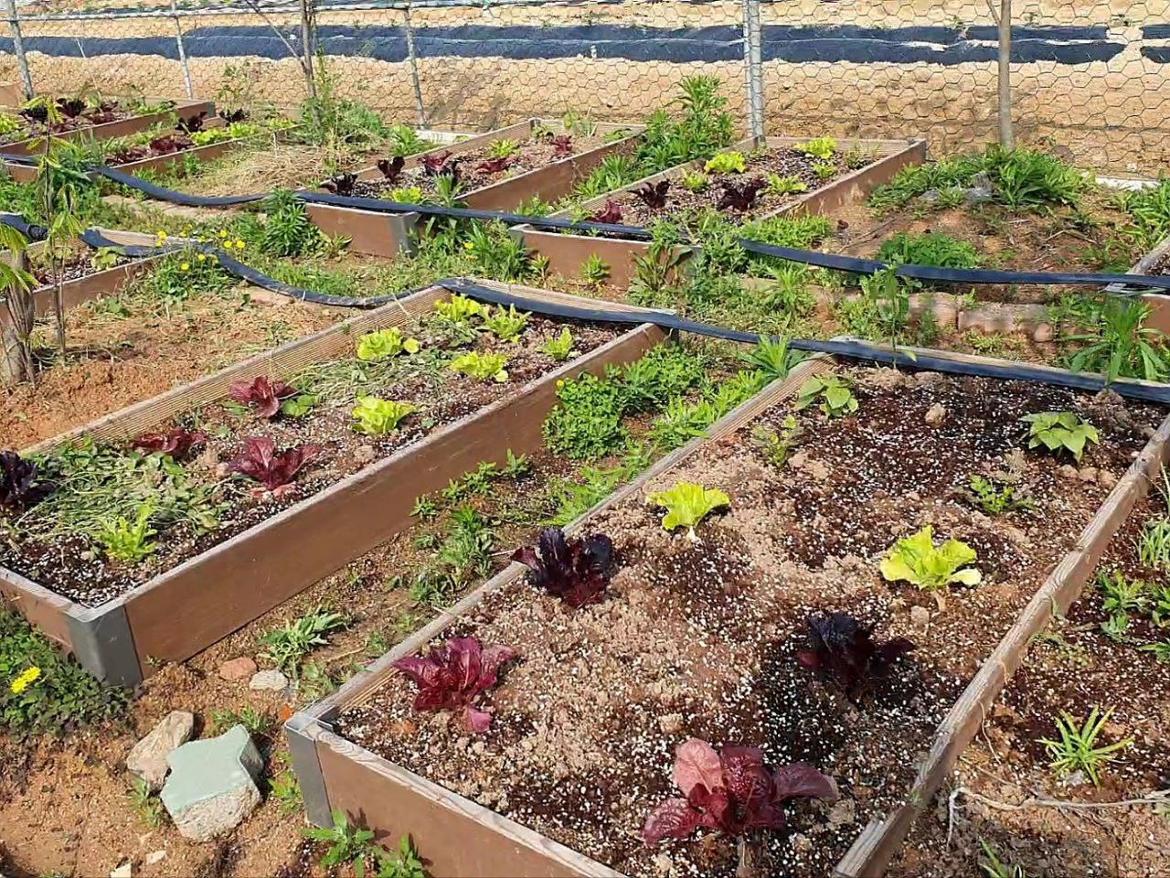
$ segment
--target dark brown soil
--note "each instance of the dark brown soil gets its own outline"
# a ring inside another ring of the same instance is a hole
[[[1108,638],[1099,627],[1108,617],[1100,590],[1091,579],[1080,600],[1037,641],[977,739],[964,753],[954,782],[956,807],[948,819],[945,791],[937,808],[925,812],[889,874],[918,878],[958,878],[973,874],[981,855],[978,839],[989,841],[1006,863],[1020,866],[1030,878],[1062,878],[1073,875],[1127,878],[1164,876],[1170,857],[1170,826],[1163,809],[1151,804],[1116,807],[1106,804],[1142,798],[1170,787],[1170,740],[1166,720],[1170,706],[1166,686],[1166,665],[1139,646],[1167,640],[1167,630],[1155,627],[1144,612],[1132,612],[1125,643]],[[1132,738],[1134,745],[1102,769],[1099,788],[1081,778],[1060,780],[1048,766],[1051,759],[1040,739],[1056,737],[1055,719],[1065,710],[1082,722],[1093,707],[1114,709],[1097,746]],[[1141,566],[1136,549],[1145,521],[1167,512],[1164,501],[1156,496],[1140,503],[1112,542],[1096,574],[1124,570],[1130,577],[1165,584],[1166,572]],[[1056,808],[1051,802],[1107,805],[1099,808]]]
[[[519,142],[518,148],[507,158],[506,166],[495,171],[485,164],[492,161],[490,146],[485,146],[469,152],[453,155],[447,166],[456,165],[461,193],[467,193],[537,169],[600,146],[605,141],[596,137],[574,137],[571,142],[572,150],[559,156],[549,137],[530,137]],[[435,194],[436,177],[427,173],[422,165],[404,170],[393,183],[379,180],[357,182],[353,194],[358,197],[381,197],[393,189],[419,187],[426,196]]]
[[[49,129],[55,134],[61,134],[80,129],[130,118],[134,114],[120,107],[115,103],[107,110],[88,110],[73,118],[64,118],[50,125],[33,121],[21,116],[19,117],[25,125],[25,130],[6,136],[0,136],[0,144],[6,144],[44,135]]]
[[[727,209],[722,212],[729,218],[738,221],[756,218],[774,213],[806,194],[828,185],[851,170],[845,161],[846,156],[839,153],[823,163],[835,166],[835,174],[820,178],[812,167],[820,161],[791,148],[765,150],[745,155],[746,170],[743,174],[705,172],[709,182],[702,191],[692,192],[675,180],[670,181],[665,207],[653,209],[633,192],[623,192],[611,199],[620,206],[622,214],[620,222],[628,225],[645,226],[662,216],[716,209],[727,186],[741,188],[750,181],[760,178],[766,182],[769,174],[796,178],[807,186],[806,192],[781,195],[762,191],[748,211]]]
[[[104,265],[100,268],[95,266],[90,254],[76,254],[63,263],[59,275],[50,264],[44,263],[35,264],[32,268],[32,272],[41,286],[55,285],[59,277],[62,283],[74,280],[127,263],[127,258],[119,256],[110,264]]]
[[[801,803],[789,809],[790,829],[767,839],[768,875],[825,876],[869,821],[884,815],[905,793],[941,719],[1014,618],[1087,523],[1162,415],[1158,410],[1036,385],[877,370],[855,371],[860,409],[855,416],[829,421],[813,409],[798,414],[806,438],[782,470],[769,463],[751,437],[752,427],[780,423],[790,406],[778,406],[732,436],[709,445],[645,489],[647,494],[686,479],[729,492],[731,509],[698,527],[699,542],[665,532],[641,495],[596,515],[591,527],[614,538],[620,562],[605,603],[572,612],[520,582],[492,596],[452,631],[518,647],[522,655],[490,698],[495,723],[484,739],[473,739],[446,714],[416,715],[410,709],[412,686],[395,675],[371,698],[339,717],[341,735],[635,878],[665,875],[731,876],[735,870],[735,843],[712,835],[647,851],[638,835],[648,811],[671,794],[673,750],[688,737],[761,746],[775,764],[806,760],[835,778],[843,795],[837,804]],[[875,627],[875,638],[910,637],[918,649],[855,704],[833,683],[801,668],[794,659],[810,612],[842,610]],[[955,496],[970,475],[1003,468],[1004,455],[1027,444],[1023,412],[1075,409],[1098,425],[1103,437],[1077,468],[1040,451],[1024,452],[1019,482],[1036,503],[1034,511],[990,519]],[[931,523],[938,538],[955,537],[975,547],[985,582],[977,588],[952,588],[942,602],[906,583],[889,585],[879,577],[878,562],[894,541]],[[940,426],[928,425],[925,414],[935,404],[947,408]]]
[[[560,333],[565,323],[532,315],[521,338],[507,343],[486,332],[478,333],[469,349],[507,354],[508,381],[479,380],[445,368],[454,354],[444,346],[451,342],[427,320],[403,328],[419,338],[424,348],[417,356],[396,358],[373,384],[348,384],[326,395],[308,416],[297,418],[281,416],[266,422],[236,404],[214,404],[179,420],[184,425],[202,430],[209,436],[204,450],[183,465],[195,484],[213,486],[214,498],[222,508],[217,529],[201,533],[190,523],[180,522],[159,530],[157,551],[136,565],[106,562],[87,535],[40,537],[53,522],[45,521],[40,530],[32,523],[36,509],[8,529],[8,537],[0,547],[0,564],[89,607],[98,605],[205,551],[448,424],[515,392],[518,388],[561,365],[542,351],[543,344]],[[256,482],[230,475],[227,464],[242,453],[244,437],[266,436],[275,440],[278,450],[316,444],[322,452],[297,475],[293,490],[280,494],[260,493]],[[371,438],[353,430],[352,410],[357,397],[366,395],[412,403],[418,409],[406,417],[399,428],[383,438]],[[571,322],[578,354],[586,354],[617,336],[614,328]]]
[[[1151,268],[1151,273],[1155,275],[1163,275],[1170,274],[1170,252],[1168,252]]]

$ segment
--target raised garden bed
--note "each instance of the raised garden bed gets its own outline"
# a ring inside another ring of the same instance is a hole
[[[1167,238],[1138,260],[1130,270],[1131,274],[1155,276],[1170,274],[1170,238]],[[1170,334],[1170,296],[1158,293],[1149,292],[1141,294],[1142,300],[1152,308],[1145,324],[1164,333]],[[1108,288],[1117,292],[1117,287]]]
[[[114,683],[132,684],[151,672],[155,661],[180,661],[194,654],[409,525],[414,498],[441,487],[482,460],[504,465],[508,450],[520,455],[540,445],[542,419],[554,403],[557,380],[634,359],[664,336],[649,324],[625,332],[605,325],[563,323],[532,316],[518,338],[507,341],[493,333],[457,329],[435,317],[435,306],[451,296],[437,286],[266,353],[25,451],[40,462],[47,494],[10,509],[0,523],[7,535],[0,553],[0,589],[28,619],[75,654],[89,671]],[[74,505],[69,487],[97,478],[96,494],[119,472],[140,472],[151,484],[168,486],[132,498],[120,522],[87,522],[84,501]],[[165,434],[177,427],[202,433],[191,452],[160,456],[132,450],[131,443],[148,434]],[[372,358],[378,350],[354,353],[367,334],[397,327],[422,342],[422,350]],[[414,406],[390,429],[375,419],[355,421],[354,403],[368,396]],[[454,370],[450,361],[467,352],[506,358],[506,374],[498,364],[482,379]],[[106,523],[125,533],[147,507],[150,533],[138,540],[138,553],[117,553]],[[561,365],[542,346],[560,333],[570,325],[578,355]],[[248,447],[245,437],[264,437],[302,457],[269,460],[260,446]],[[291,382],[296,387],[264,395],[257,378]],[[376,436],[358,434],[356,425],[383,430]],[[286,405],[268,420],[272,404]],[[563,301],[578,299],[533,291]],[[233,475],[251,471],[256,481]],[[178,608],[184,625],[173,624]],[[83,518],[63,525],[75,512]]]
[[[113,115],[118,118],[94,124],[82,116],[66,120],[66,124],[53,132],[53,137],[64,139],[88,138],[103,140],[121,137],[144,131],[174,119],[184,121],[204,114],[209,116],[214,114],[215,106],[213,101],[188,101],[175,102],[169,108],[152,113],[132,115],[124,111],[119,112],[117,104],[106,115]],[[0,152],[15,155],[27,155],[37,153],[43,142],[43,133],[32,137],[7,143],[0,143]]]
[[[350,178],[332,180],[333,194],[388,198],[393,190],[422,190],[398,192],[412,200],[432,196],[437,176],[448,172],[453,161],[466,185],[457,200],[469,208],[508,211],[535,197],[551,203],[566,195],[608,155],[635,150],[641,126],[599,124],[589,137],[572,136],[559,121],[533,119],[406,158],[391,182],[379,167],[366,168]],[[349,238],[352,251],[389,257],[411,249],[420,218],[417,213],[391,214],[323,204],[308,204],[309,217],[326,233]],[[515,152],[498,164],[507,165],[488,172],[484,167],[504,142],[515,144]]]
[[[528,584],[516,564],[386,655],[339,692],[291,720],[286,728],[311,820],[325,823],[336,808],[382,833],[410,832],[436,878],[460,876],[735,874],[736,842],[712,833],[647,849],[638,835],[650,811],[673,795],[672,754],[687,738],[764,747],[768,763],[808,762],[836,780],[840,801],[788,807],[788,832],[752,839],[761,875],[879,875],[915,815],[929,801],[1019,660],[1023,632],[1052,610],[1051,598],[1078,589],[1164,458],[1170,427],[1161,410],[1035,384],[868,369],[847,369],[859,407],[854,414],[831,419],[814,406],[793,412],[792,398],[809,378],[843,370],[815,360],[794,371],[595,509],[572,530],[612,538],[617,567],[603,601],[574,611]],[[453,635],[518,649],[499,686],[475,706],[492,710],[490,730],[476,738],[451,714],[413,712],[414,688],[392,665]],[[809,616],[842,612],[873,628],[875,641],[909,638],[916,647],[866,686],[851,689],[804,666],[796,654],[809,647]],[[878,565],[896,543],[927,525],[971,547],[983,584],[932,593],[882,578]],[[1102,437],[1075,466],[1049,453],[1026,449],[1029,427],[1019,417],[1049,410],[1071,410],[1093,419]],[[648,498],[683,480],[728,492],[729,510],[671,536]],[[995,520],[958,495],[975,474],[1027,497],[1032,507]],[[775,449],[794,423],[798,439],[786,464],[776,465]],[[954,362],[978,365],[987,359],[953,356]]]
[[[767,137],[763,152],[750,137],[732,146],[724,154],[736,153],[744,157],[744,172],[706,171],[706,161],[697,161],[653,175],[616,192],[593,199],[576,208],[553,214],[559,219],[578,214],[630,225],[649,225],[655,218],[719,206],[727,183],[741,190],[757,178],[766,184],[770,175],[786,179],[788,184],[761,190],[744,211],[728,204],[719,211],[734,219],[758,219],[787,214],[824,214],[861,199],[908,165],[921,163],[927,154],[925,140],[843,140],[836,142],[834,152],[823,160],[796,150],[810,141],[788,137]],[[616,238],[567,234],[520,225],[515,229],[528,247],[549,259],[552,272],[575,278],[590,257],[597,257],[608,267],[608,283],[625,288],[634,276],[635,260],[646,255],[649,243]],[[635,193],[660,186],[666,182],[665,203],[654,209]],[[702,191],[689,191],[683,182],[700,175],[706,179]],[[812,166],[823,165],[830,173],[822,183]],[[612,205],[621,215],[601,216]]]

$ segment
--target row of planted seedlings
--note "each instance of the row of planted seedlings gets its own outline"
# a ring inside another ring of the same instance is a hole
[[[918,812],[925,808],[1052,610],[1051,597],[1078,589],[1161,465],[1169,429],[1163,408],[1041,383],[971,375],[994,360],[933,353],[951,374],[810,360],[575,521],[513,551],[515,563],[286,727],[311,820],[346,814],[380,833],[411,833],[434,875],[628,875],[879,874]],[[561,412],[590,391],[585,381],[562,395]]]
[[[414,500],[483,461],[500,465],[540,444],[542,419],[554,403],[559,381],[636,359],[662,339],[664,333],[647,323],[636,327],[560,321],[481,303],[432,287],[134,406],[5,459],[5,512],[0,589],[22,614],[74,654],[94,674],[113,683],[132,684],[149,674],[155,662],[184,660],[387,538],[409,524]],[[173,626],[175,606],[183,607],[184,626]],[[535,293],[564,303],[574,297]]]

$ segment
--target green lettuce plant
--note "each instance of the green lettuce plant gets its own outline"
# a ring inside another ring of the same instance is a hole
[[[453,294],[448,300],[437,302],[434,310],[442,317],[454,323],[463,324],[469,323],[472,317],[481,316],[485,313],[485,307],[478,302],[468,297],[458,294]]]
[[[952,584],[975,586],[983,580],[979,570],[967,566],[976,560],[976,553],[970,546],[955,539],[949,539],[935,547],[932,527],[928,524],[916,533],[895,543],[888,556],[880,562],[880,571],[884,579],[891,582],[907,581],[924,590],[941,590]]]
[[[709,489],[695,483],[680,481],[668,490],[657,492],[649,496],[648,501],[652,506],[664,508],[666,512],[662,520],[662,527],[670,532],[679,527],[688,527],[688,537],[693,541],[699,541],[694,529],[707,515],[716,510],[730,506],[730,497],[720,489]]]
[[[506,370],[507,359],[503,354],[491,353],[469,352],[457,357],[451,361],[449,368],[454,371],[462,373],[482,381],[493,380],[500,383],[506,382],[509,376]]]
[[[128,563],[136,563],[146,558],[157,549],[157,543],[150,539],[157,534],[149,521],[154,512],[154,508],[149,502],[140,506],[133,520],[120,516],[106,524],[97,536],[109,558]]]
[[[1088,443],[1099,443],[1099,434],[1096,428],[1073,412],[1064,411],[1036,413],[1024,416],[1021,420],[1029,424],[1029,448],[1043,447],[1054,452],[1067,451],[1079,462]]]
[[[705,170],[709,173],[746,173],[746,160],[742,153],[736,151],[720,152],[705,163]]]
[[[808,191],[808,186],[796,176],[771,173],[766,176],[767,186],[767,193],[778,196],[802,193]]]
[[[398,328],[392,327],[387,329],[374,331],[363,335],[358,341],[356,351],[358,359],[367,362],[377,362],[404,352],[412,354],[420,351],[420,344],[415,338],[404,338]]]
[[[490,314],[485,310],[483,317],[483,327],[494,334],[503,341],[510,341],[520,336],[528,322],[529,315],[525,312],[518,312],[514,305],[506,309],[502,306],[498,306],[496,310]]]
[[[794,149],[807,156],[825,160],[830,158],[837,152],[837,141],[833,137],[823,136],[795,145]]]
[[[377,437],[384,436],[394,431],[405,417],[417,410],[416,406],[403,402],[387,400],[372,396],[359,397],[357,404],[352,412],[355,422],[355,429],[364,434]]]
[[[575,340],[569,328],[565,326],[559,335],[546,341],[542,349],[544,353],[559,362],[567,360],[571,354]]]

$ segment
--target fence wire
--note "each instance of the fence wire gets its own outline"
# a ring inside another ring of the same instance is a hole
[[[819,0],[682,2],[675,0],[556,2],[549,0],[433,0],[353,3],[318,0],[315,39],[339,96],[364,102],[392,121],[480,130],[526,117],[576,115],[597,120],[636,122],[674,96],[680,79],[699,72],[719,76],[741,126],[748,129],[750,94],[744,36],[745,8],[759,8],[759,84],[767,133],[927,137],[936,156],[991,142],[997,138],[997,17],[1003,0]],[[294,3],[172,4],[159,0],[128,9],[124,0],[99,0],[77,13],[68,0],[46,0],[19,8],[19,21],[31,77],[39,92],[74,92],[90,86],[112,93],[182,96],[188,91],[233,105],[264,101],[292,110],[306,98],[300,8]],[[1170,162],[1170,0],[1014,0],[1012,12],[1011,115],[1019,143],[1044,145],[1088,167],[1118,173],[1157,176]],[[10,22],[0,24],[0,78],[20,82]]]

